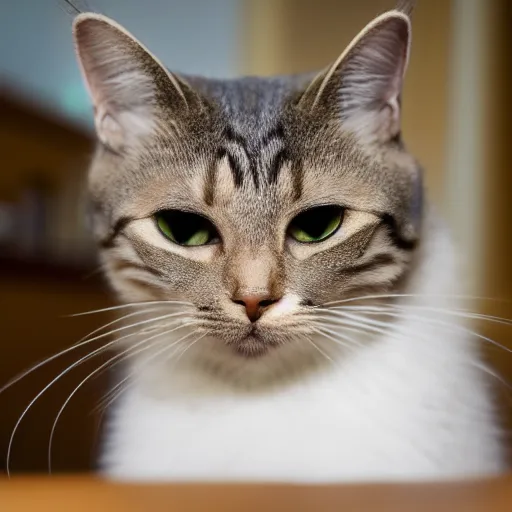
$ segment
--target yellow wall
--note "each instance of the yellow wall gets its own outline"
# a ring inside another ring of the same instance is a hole
[[[322,69],[335,59],[364,26],[376,16],[394,5],[391,0],[368,0],[356,2],[352,0],[254,0],[248,4],[246,15],[246,54],[241,66],[244,73],[269,75],[302,72]],[[444,0],[430,0],[418,3],[414,18],[412,56],[404,90],[403,126],[405,139],[411,150],[419,159],[426,170],[426,184],[435,200],[442,201],[443,171],[446,158],[446,127],[449,75],[449,52],[451,13],[450,1]]]
[[[483,131],[485,144],[484,193],[484,211],[485,217],[483,243],[484,263],[483,296],[501,299],[501,301],[482,301],[482,308],[484,312],[512,319],[512,175],[511,154],[512,128],[511,124],[512,112],[512,76],[511,61],[512,37],[511,33],[512,19],[512,0],[498,0],[491,3],[490,21],[493,27],[493,35],[487,70],[490,82],[489,106]],[[507,412],[510,420],[509,428],[512,428],[512,401],[510,397],[512,381],[512,354],[498,348],[491,348],[490,353],[493,362],[506,383],[503,387],[503,410]],[[485,334],[512,350],[512,327],[502,324],[494,323],[485,325]]]

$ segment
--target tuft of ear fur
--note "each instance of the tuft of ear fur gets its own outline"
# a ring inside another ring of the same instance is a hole
[[[112,20],[102,15],[91,13],[83,13],[76,17],[73,26],[73,31],[77,56],[84,80],[93,103],[96,132],[101,142],[108,147],[117,152],[142,140],[157,129],[163,109],[171,109],[175,116],[189,108],[187,97],[191,95],[187,85],[172,74],[138,41],[122,27]]]
[[[416,0],[400,0],[396,8],[396,10],[403,13],[409,17],[410,18],[412,17],[416,4]]]
[[[410,18],[403,12],[395,10],[383,14],[375,19],[365,27],[330,68],[316,77],[299,101],[299,105],[311,109],[320,109],[325,115],[336,116],[344,129],[369,142],[386,142],[398,136],[400,132],[400,99],[404,76],[409,58],[411,35]]]

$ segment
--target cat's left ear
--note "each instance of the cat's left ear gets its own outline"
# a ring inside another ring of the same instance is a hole
[[[400,132],[400,117],[402,84],[409,57],[411,36],[411,23],[408,15],[402,11],[394,10],[381,15],[366,26],[331,67],[316,77],[302,96],[299,102],[299,106],[318,112],[321,116],[337,117],[342,127],[369,142],[386,142],[395,138]]]
[[[103,144],[116,151],[133,146],[151,136],[160,126],[185,118],[200,101],[199,96],[181,79],[169,72],[154,55],[122,27],[112,20],[104,16],[92,13],[84,13],[76,17],[73,26],[76,51],[83,77],[94,107],[94,116],[97,135]]]

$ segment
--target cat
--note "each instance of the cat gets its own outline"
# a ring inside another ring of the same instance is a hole
[[[421,481],[493,475],[505,470],[500,427],[479,346],[457,312],[460,280],[448,230],[424,197],[421,166],[403,143],[400,122],[402,85],[410,53],[411,17],[407,9],[396,8],[371,21],[332,65],[318,75],[220,80],[173,74],[124,28],[100,14],[82,13],[73,21],[77,58],[93,104],[98,145],[89,173],[91,223],[108,280],[121,302],[116,344],[124,361],[124,374],[111,393],[121,392],[111,408],[99,463],[102,473],[113,479],[165,481],[267,481],[302,482]]]

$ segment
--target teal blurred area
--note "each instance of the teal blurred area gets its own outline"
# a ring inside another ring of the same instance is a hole
[[[72,122],[91,127],[91,111],[88,99],[75,61],[71,33],[72,13],[63,0],[18,0],[0,2],[0,73],[2,87],[39,107]],[[236,74],[238,61],[238,33],[237,22],[241,4],[240,0],[217,0],[208,2],[203,0],[94,0],[87,2],[74,2],[81,7],[91,7],[95,11],[113,18],[131,31],[171,69],[185,73],[204,74],[214,77],[228,77]]]

